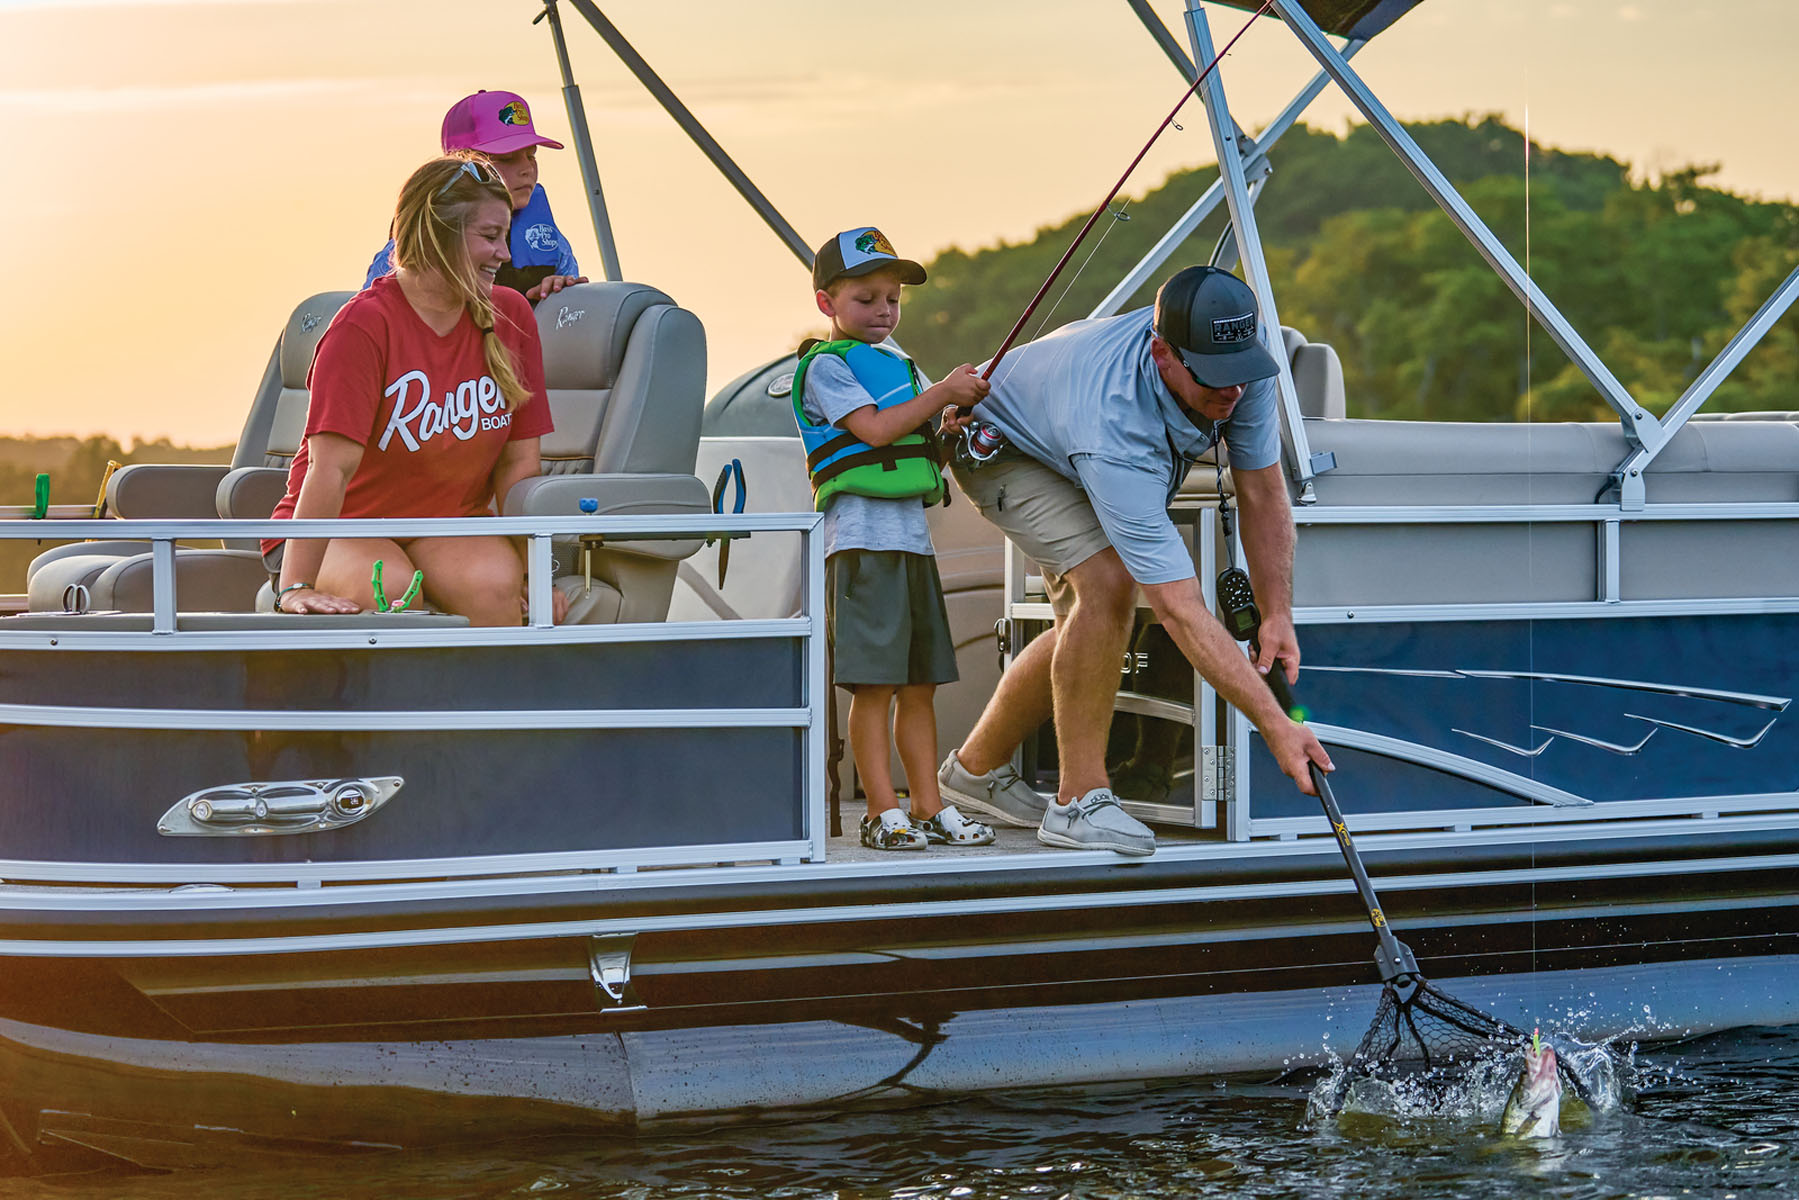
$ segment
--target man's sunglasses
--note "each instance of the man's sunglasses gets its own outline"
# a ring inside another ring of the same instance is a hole
[[[473,179],[479,184],[487,185],[501,182],[496,171],[474,160],[466,160],[459,167],[438,190],[437,195],[442,197],[464,174]]]

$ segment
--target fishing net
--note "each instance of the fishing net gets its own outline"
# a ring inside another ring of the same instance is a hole
[[[1525,1031],[1463,1002],[1414,974],[1385,982],[1373,1021],[1334,1086],[1331,1107],[1340,1107],[1351,1086],[1360,1078],[1393,1082],[1403,1078],[1414,1091],[1425,1094],[1454,1091],[1472,1071],[1518,1051],[1533,1040]],[[1557,1056],[1557,1070],[1565,1085],[1584,1101],[1592,1102],[1592,1088],[1568,1057]]]

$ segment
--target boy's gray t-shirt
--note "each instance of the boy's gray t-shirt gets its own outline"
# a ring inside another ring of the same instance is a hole
[[[899,551],[932,556],[934,552],[925,506],[920,499],[885,499],[838,493],[828,505],[822,523],[826,556],[848,549]],[[876,403],[839,356],[821,353],[812,359],[803,378],[802,409],[810,420],[835,426],[848,414]]]

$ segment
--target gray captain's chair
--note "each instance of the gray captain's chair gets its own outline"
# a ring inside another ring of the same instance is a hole
[[[290,316],[265,368],[229,466],[198,464],[133,464],[117,470],[106,484],[106,512],[123,519],[211,519],[217,517],[267,518],[285,489],[287,469],[303,429],[307,404],[306,377],[316,345],[337,312],[354,292],[323,292],[300,303]],[[32,561],[26,577],[30,611],[62,611],[74,584],[85,590],[87,609],[146,612],[152,608],[150,544],[136,539],[75,543],[49,550]],[[183,549],[176,554],[177,604],[187,611],[253,611],[258,591],[267,578],[256,539],[230,539],[219,550]]]
[[[518,483],[503,501],[507,516],[580,514],[582,500],[595,501],[597,516],[710,513],[710,494],[694,473],[705,397],[706,349],[700,320],[660,291],[642,284],[605,282],[571,287],[541,302],[535,313],[543,345],[546,386],[556,429],[541,442],[544,475]],[[568,622],[594,623],[657,621],[666,619],[679,561],[698,551],[699,538],[669,540],[608,540],[585,551],[576,539],[559,540],[554,544],[555,585],[569,600]]]

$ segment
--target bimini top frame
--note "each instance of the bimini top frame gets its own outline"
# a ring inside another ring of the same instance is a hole
[[[1269,326],[1278,326],[1278,310],[1254,216],[1254,200],[1271,172],[1267,153],[1330,82],[1342,91],[1617,415],[1628,450],[1610,475],[1620,511],[1640,510],[1646,502],[1645,470],[1799,296],[1797,266],[1660,420],[1635,398],[1474,211],[1349,63],[1363,45],[1420,4],[1423,0],[1271,0],[1272,9],[1322,68],[1258,136],[1247,136],[1230,112],[1220,71],[1213,71],[1200,90],[1220,167],[1219,177],[1089,315],[1115,314],[1224,200],[1230,212],[1230,228],[1212,258],[1226,267],[1239,257]],[[566,0],[596,31],[808,270],[812,255],[804,240],[591,0]],[[572,129],[589,187],[597,237],[604,248],[612,245],[585,115],[570,70],[556,10],[559,0],[542,0],[555,37]],[[1312,501],[1311,479],[1335,465],[1331,454],[1311,452],[1287,363],[1277,354],[1289,469],[1302,501]],[[1143,0],[1125,0],[1169,58],[1190,82],[1196,61],[1209,61],[1215,49],[1201,0],[1185,0],[1185,22],[1192,59]],[[1229,7],[1255,12],[1259,0],[1216,0]],[[617,271],[615,250],[606,253],[608,273]]]

